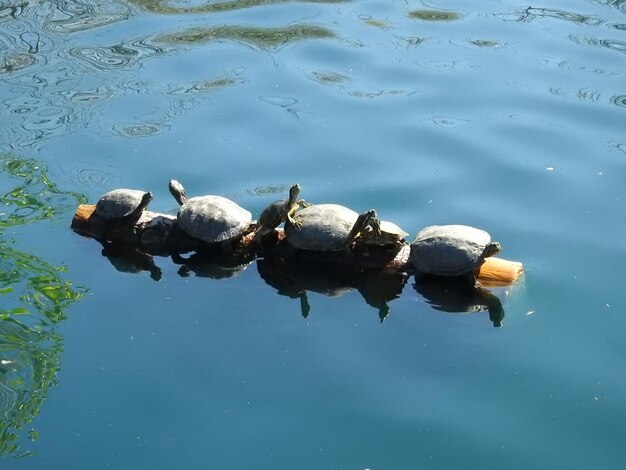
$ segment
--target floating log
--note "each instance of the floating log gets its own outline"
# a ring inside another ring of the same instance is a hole
[[[80,234],[102,241],[128,245],[151,254],[168,255],[174,253],[186,253],[192,251],[217,252],[218,248],[189,236],[178,227],[175,216],[145,210],[133,227],[123,223],[108,222],[96,214],[94,205],[83,204],[78,206],[70,227]],[[263,238],[263,243],[259,244],[252,241],[253,224],[244,236],[232,243],[233,252],[238,256],[274,256],[306,263],[321,263],[343,265],[353,265],[355,269],[381,269],[392,271],[411,270],[410,259],[410,245],[406,243],[391,250],[384,247],[370,247],[356,246],[350,258],[344,252],[309,252],[294,249],[286,242],[283,231],[278,229],[275,233]],[[523,274],[522,263],[489,257],[481,267],[477,276],[478,283],[486,287],[507,286],[516,282]]]
[[[522,263],[494,257],[486,258],[477,275],[477,279],[482,286],[487,287],[498,287],[510,285],[520,279],[524,272]]]

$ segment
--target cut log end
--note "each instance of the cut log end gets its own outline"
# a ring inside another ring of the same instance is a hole
[[[523,275],[524,271],[522,263],[493,257],[487,258],[479,270],[477,277],[478,282],[485,287],[498,287],[511,285],[518,281]]]

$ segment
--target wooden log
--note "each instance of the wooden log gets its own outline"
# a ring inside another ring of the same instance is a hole
[[[70,227],[80,234],[101,240],[129,245],[152,254],[184,253],[191,251],[210,251],[218,248],[187,235],[177,227],[175,216],[149,211],[145,211],[137,222],[132,226],[122,223],[113,223],[105,221],[95,213],[95,205],[84,205],[78,206]],[[307,263],[321,263],[343,265],[354,264],[354,268],[383,269],[391,271],[410,270],[410,245],[407,243],[395,250],[367,247],[356,247],[350,259],[343,252],[332,252],[324,253],[295,250],[285,241],[283,230],[276,230],[273,236],[264,237],[262,244],[253,243],[251,235],[254,224],[244,236],[233,245],[233,249],[239,256],[243,253],[253,256],[275,256]],[[523,274],[522,263],[489,257],[481,267],[477,275],[478,282],[485,287],[507,286],[516,282]]]
[[[519,280],[523,274],[523,267],[522,263],[502,259],[494,257],[488,257],[479,270],[477,277],[478,282],[485,287],[492,287],[505,286],[513,284]]]
[[[78,206],[71,224],[71,228],[77,232],[84,235],[99,239],[105,235],[106,231],[106,226],[105,221],[95,215],[95,205],[86,204],[82,204]]]

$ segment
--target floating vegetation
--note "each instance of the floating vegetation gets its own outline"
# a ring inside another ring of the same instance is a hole
[[[62,191],[48,178],[45,166],[33,160],[19,158],[6,154],[0,154],[0,176],[5,186],[16,185],[1,196],[0,225],[0,455],[24,456],[30,453],[19,448],[20,432],[38,413],[51,387],[55,385],[62,349],[62,339],[53,329],[65,316],[66,308],[84,295],[84,289],[72,287],[72,283],[62,278],[65,268],[55,266],[36,256],[15,247],[15,241],[6,236],[2,230],[49,219],[58,215],[60,211],[73,209],[77,203],[84,202],[85,198],[75,193]],[[37,436],[37,430],[30,429],[29,436]]]
[[[132,0],[138,6],[154,13],[171,14],[196,13],[214,13],[255,7],[259,6],[279,4],[291,2],[294,0],[245,0],[207,1],[206,4],[198,6],[173,6],[166,0]],[[344,3],[348,0],[298,0],[302,3]]]
[[[19,53],[8,55],[0,59],[0,74],[10,73],[24,68],[29,66],[35,63],[35,59],[34,55]]]
[[[359,18],[363,23],[369,26],[381,29],[387,29],[391,26],[390,25],[387,21],[379,20],[375,19],[368,15],[360,15]]]
[[[415,19],[427,21],[452,21],[460,19],[462,15],[458,13],[449,11],[433,10],[429,10],[419,9],[408,12],[409,17]]]
[[[231,40],[244,43],[266,50],[276,49],[288,43],[308,39],[323,39],[335,37],[335,33],[327,28],[310,24],[301,24],[282,28],[278,27],[263,27],[226,25],[209,28],[196,28],[176,33],[159,36],[156,41],[175,44],[188,43],[192,44],[218,40]]]
[[[31,454],[19,448],[20,434],[24,433],[24,427],[36,417],[47,397],[49,391],[56,383],[56,377],[59,367],[62,350],[62,339],[57,333],[50,331],[38,331],[13,320],[0,320],[0,457],[10,455],[16,458]],[[30,429],[28,435],[36,435],[36,430]]]
[[[170,87],[168,94],[173,95],[189,94],[194,93],[215,91],[227,87],[244,83],[243,79],[236,77],[226,76],[184,85],[182,84],[177,84]]]
[[[499,48],[503,45],[495,41],[490,40],[476,39],[478,40],[474,40],[470,41],[470,43],[478,47],[485,48]]]
[[[59,209],[73,210],[76,204],[85,201],[85,197],[77,193],[61,191],[48,177],[45,165],[29,159],[15,158],[5,154],[0,154],[0,171],[11,178],[20,181],[14,188],[5,193],[0,195],[0,201],[2,208],[0,215],[0,230],[8,227],[12,227],[46,219],[53,217]]]
[[[157,124],[137,123],[132,124],[121,124],[113,126],[113,131],[120,135],[124,137],[146,137],[151,136],[169,128],[169,126],[165,125]]]
[[[321,84],[332,85],[338,85],[350,81],[350,78],[335,72],[329,71],[311,71],[306,74],[310,79],[316,82]]]

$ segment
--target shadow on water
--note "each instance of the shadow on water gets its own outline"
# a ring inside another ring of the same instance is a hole
[[[399,297],[407,280],[407,275],[403,273],[387,273],[379,271],[357,270],[348,268],[342,269],[334,266],[286,260],[282,258],[270,258],[257,260],[257,268],[260,276],[268,285],[276,289],[277,293],[300,301],[300,312],[305,319],[309,316],[311,309],[307,292],[313,292],[333,297],[357,289],[367,304],[378,310],[378,314],[381,322],[389,315],[390,311],[388,303]]]
[[[483,287],[469,285],[465,279],[441,278],[417,275],[415,279],[414,288],[430,304],[433,309],[444,312],[465,314],[488,311],[490,319],[494,327],[501,327],[505,314],[501,301],[494,293]]]
[[[61,191],[47,176],[45,166],[35,161],[0,153],[0,177],[4,186],[16,185],[1,196],[2,208],[0,214],[0,345],[0,456],[8,455],[19,457],[30,453],[21,449],[18,442],[25,426],[37,415],[51,387],[55,385],[62,348],[62,339],[55,331],[55,326],[64,319],[66,309],[85,294],[83,288],[74,288],[70,282],[62,278],[65,269],[51,264],[40,258],[15,247],[16,241],[9,238],[4,230],[49,219],[83,201],[82,197],[74,193]],[[29,438],[34,441],[37,437],[37,431],[29,430]]]

